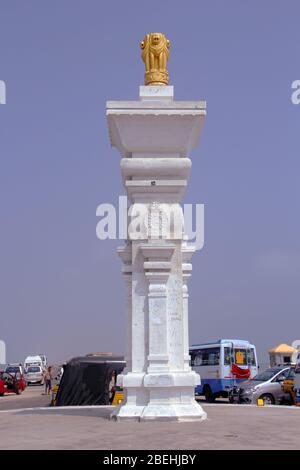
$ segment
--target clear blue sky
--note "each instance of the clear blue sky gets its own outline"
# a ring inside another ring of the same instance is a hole
[[[9,361],[22,360],[29,353],[45,352],[53,362],[93,351],[124,352],[124,291],[120,272],[121,264],[115,252],[118,242],[96,240],[96,206],[103,202],[117,203],[119,194],[123,194],[117,151],[110,148],[105,117],[105,101],[112,99],[136,99],[144,71],[138,43],[148,31],[163,31],[171,41],[170,75],[177,99],[207,100],[208,114],[200,147],[192,153],[193,167],[185,202],[205,203],[205,248],[194,256],[190,292],[190,343],[224,337],[249,339],[257,345],[260,358],[264,361],[267,349],[280,342],[289,342],[300,337],[300,258],[299,181],[300,107],[291,104],[291,83],[300,77],[299,42],[300,1],[276,2],[272,1],[202,0],[152,2],[83,0],[0,0],[0,78],[7,84],[7,104],[0,107],[0,338],[6,341]]]

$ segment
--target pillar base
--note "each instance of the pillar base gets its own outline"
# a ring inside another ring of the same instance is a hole
[[[207,414],[203,410],[201,406],[195,401],[187,404],[150,404],[145,407],[139,421],[148,421],[152,420],[165,421],[185,421],[204,420],[207,418]]]
[[[200,405],[196,401],[194,397],[195,386],[199,383],[199,376],[194,371],[184,372],[169,372],[167,373],[150,373],[146,374],[130,373],[118,377],[118,382],[121,386],[125,386],[125,396],[124,400],[113,412],[110,418],[117,421],[129,420],[140,421],[156,420],[163,421],[184,421],[205,420],[207,416]]]
[[[140,422],[149,421],[175,421],[180,422],[205,420],[207,417],[206,413],[199,404],[195,403],[183,404],[150,404],[144,407],[142,406],[131,405],[125,404],[121,405],[111,414],[110,419],[117,421],[136,421]]]

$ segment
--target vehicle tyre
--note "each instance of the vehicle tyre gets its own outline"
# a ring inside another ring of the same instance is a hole
[[[273,395],[271,394],[264,394],[259,397],[259,398],[263,400],[264,401],[264,405],[274,405],[275,403],[275,399]]]
[[[205,400],[209,403],[213,403],[215,400],[215,396],[212,391],[209,385],[205,385],[204,388],[204,392]]]
[[[0,397],[4,396],[4,393],[0,393]]]
[[[16,389],[16,394],[19,395],[22,393],[21,389],[19,388]]]

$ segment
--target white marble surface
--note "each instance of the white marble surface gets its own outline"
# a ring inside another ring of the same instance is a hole
[[[186,244],[184,237],[183,216],[180,204],[186,188],[191,165],[188,154],[198,144],[206,112],[204,102],[177,102],[173,100],[174,87],[150,87],[140,86],[140,101],[107,103],[107,114],[111,143],[122,154],[121,171],[124,185],[132,205],[131,210],[142,210],[143,216],[139,232],[130,232],[126,245],[118,250],[123,263],[123,273],[126,286],[127,298],[124,304],[128,321],[127,340],[127,366],[123,374],[118,379],[119,384],[125,388],[125,400],[114,412],[112,417],[116,419],[151,420],[202,420],[206,418],[206,414],[194,398],[194,389],[201,378],[189,367],[188,334],[188,293],[187,282],[192,270],[191,259],[194,249]],[[177,228],[170,232],[169,226]],[[177,223],[171,224],[171,219]]]
[[[145,100],[156,101],[156,100],[161,101],[165,100],[170,101],[168,100],[173,100],[174,94],[174,87],[172,86],[146,86],[144,85],[139,87],[139,96],[140,100],[145,101]]]

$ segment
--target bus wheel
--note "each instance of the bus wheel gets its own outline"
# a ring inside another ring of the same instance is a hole
[[[262,399],[264,403],[264,405],[273,405],[275,404],[275,400],[273,396],[274,395],[268,394],[264,394],[260,396],[260,399]]]
[[[204,394],[205,398],[208,403],[213,403],[215,401],[215,397],[209,385],[205,385],[204,388]]]

